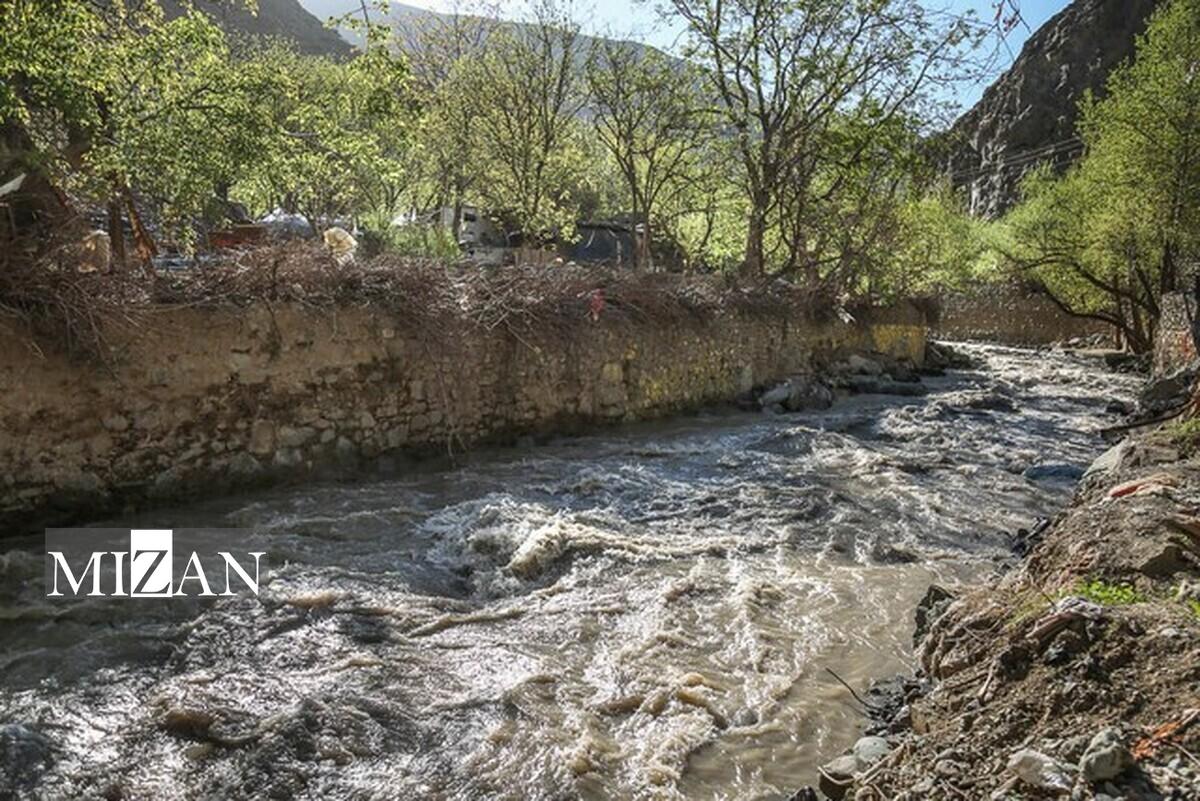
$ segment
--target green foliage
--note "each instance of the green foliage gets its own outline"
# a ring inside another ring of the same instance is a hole
[[[948,290],[964,289],[972,285],[1001,278],[1000,269],[991,250],[992,229],[987,223],[972,217],[960,208],[956,198],[945,189],[938,189],[904,203],[899,210],[900,235],[884,281],[887,291],[896,295],[931,294]]]
[[[623,199],[631,216],[653,234],[661,220],[670,231],[672,223],[664,218],[663,201],[666,196],[687,192],[687,185],[702,178],[712,165],[700,160],[712,138],[712,126],[716,119],[711,107],[695,90],[702,77],[692,68],[671,62],[661,52],[636,50],[626,42],[604,41],[595,49],[587,68],[587,80],[592,100],[594,136],[614,164],[623,190]]]
[[[1081,582],[1075,590],[1075,593],[1088,600],[1104,606],[1121,606],[1144,602],[1146,598],[1131,585],[1127,583],[1117,584],[1110,584],[1098,579],[1094,579],[1085,582]]]
[[[1182,449],[1185,456],[1190,456],[1200,449],[1200,418],[1193,417],[1185,420],[1177,420],[1163,426],[1162,433],[1168,441]]]
[[[868,289],[896,229],[896,198],[903,196],[905,164],[915,134],[914,117],[928,98],[929,86],[955,69],[957,48],[968,37],[969,23],[932,14],[916,0],[880,0],[852,4],[837,0],[767,0],[751,4],[698,0],[672,0],[670,5],[686,28],[686,54],[703,67],[702,75],[735,146],[748,213],[743,269],[750,274],[776,269],[828,293]]]
[[[1087,150],[1082,162],[1060,179],[1040,170],[1024,183],[1025,201],[1006,221],[1008,241],[1007,255],[1068,311],[1115,324],[1137,350],[1148,349],[1158,316],[1161,294],[1178,286],[1180,262],[1200,252],[1200,53],[1200,0],[1172,0],[1155,13],[1144,36],[1139,40],[1136,60],[1111,74],[1105,100],[1086,99],[1079,131]]]
[[[263,212],[277,205],[303,214],[318,227],[336,220],[351,218],[371,210],[394,211],[399,187],[405,179],[402,158],[408,142],[410,105],[405,64],[383,47],[374,48],[345,64],[302,54],[280,44],[256,51],[239,68],[254,75],[275,76],[271,94],[273,136],[258,159],[246,165],[234,193],[249,200],[252,206]]]
[[[1200,600],[1188,599],[1185,603],[1195,618],[1200,622]]]
[[[362,236],[364,244],[371,250],[408,257],[450,261],[460,258],[461,252],[453,233],[447,229],[439,226],[415,224],[397,226],[391,225],[391,215],[375,213],[364,218]]]
[[[149,209],[183,247],[190,244],[194,227],[222,194],[235,184],[252,203],[283,200],[316,219],[383,202],[388,184],[400,181],[394,158],[404,146],[405,69],[387,48],[375,48],[348,63],[298,56],[281,45],[258,49],[249,57],[235,55],[224,33],[207,16],[186,6],[184,15],[168,20],[159,2],[97,4],[84,0],[15,0],[0,7],[0,113],[4,121],[3,171],[16,164],[35,170],[72,195],[132,212],[135,202]]]
[[[17,1],[0,7],[0,25],[6,32],[0,43],[0,113],[4,120],[4,158],[49,177],[69,192],[106,202],[112,199],[127,201],[130,188],[157,203],[163,221],[187,237],[186,220],[204,211],[216,184],[229,179],[240,159],[261,146],[266,101],[257,82],[232,70],[224,37],[208,18],[193,11],[168,22],[158,3],[97,5],[79,0]]]
[[[559,229],[570,236],[579,208],[570,188],[579,184],[588,167],[579,157],[586,152],[584,126],[578,115],[586,100],[576,61],[580,49],[578,24],[552,2],[536,3],[533,23],[520,28],[500,27],[491,33],[482,54],[463,65],[467,81],[474,87],[476,138],[474,144],[478,192],[484,206],[511,218],[522,233],[534,238]]]
[[[931,82],[952,73],[967,26],[928,14],[917,0],[847,3],[830,0],[767,0],[757,8],[699,0],[671,0],[684,23],[689,63],[619,41],[589,45],[565,4],[536,0],[526,24],[514,25],[467,15],[440,15],[428,28],[397,33],[347,16],[340,22],[360,30],[364,47],[346,62],[305,55],[280,42],[230,42],[210,18],[184,4],[184,13],[169,21],[159,0],[130,4],[72,0],[16,0],[0,5],[0,113],[5,121],[1,173],[27,167],[91,206],[106,207],[115,226],[138,205],[186,248],[201,224],[217,225],[226,198],[243,202],[257,215],[278,207],[307,216],[314,227],[359,224],[376,247],[408,255],[456,258],[458,231],[390,226],[400,210],[476,205],[533,241],[553,235],[568,240],[578,219],[630,215],[652,233],[654,257],[689,269],[771,271],[840,303],[852,295],[883,299],[956,287],[994,275],[988,247],[1028,248],[1016,223],[997,233],[963,214],[947,191],[931,183],[922,153]],[[1064,196],[1073,217],[1100,214],[1102,195],[1046,180],[1045,198]],[[1117,125],[1103,103],[1087,114],[1088,137],[1108,141]],[[1170,70],[1115,81],[1179,89]],[[1127,208],[1104,224],[1126,223],[1152,211]],[[1126,165],[1145,155],[1113,149],[1107,158]],[[1181,243],[1195,220],[1184,214],[1173,230]],[[1092,301],[1085,281],[1062,291]],[[1169,192],[1148,206],[1169,207]]]
[[[235,69],[223,34],[204,16],[195,11],[172,21],[155,25],[108,54],[107,70],[99,76],[103,81],[102,128],[85,155],[82,187],[101,197],[113,185],[131,187],[156,206],[161,221],[172,228],[181,243],[187,244],[192,232],[191,221],[203,215],[213,198],[216,187],[232,184],[245,164],[266,148],[273,134],[269,99],[273,81],[267,74]]]
[[[97,125],[99,117],[94,94],[100,83],[94,77],[96,68],[102,60],[96,47],[87,45],[99,37],[104,29],[104,21],[87,4],[76,0],[13,0],[0,5],[0,28],[4,33],[0,41],[0,119],[29,124],[34,116],[52,110],[65,126],[91,127]]]

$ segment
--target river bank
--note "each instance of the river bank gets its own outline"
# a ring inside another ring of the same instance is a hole
[[[40,540],[13,547],[0,558],[0,606],[9,619],[0,636],[0,733],[33,798],[259,797],[536,801],[627,798],[715,801],[782,800],[861,734],[861,711],[827,668],[854,686],[911,668],[911,613],[929,584],[976,585],[1012,559],[1007,533],[1061,511],[1077,478],[1103,446],[1099,431],[1119,418],[1107,411],[1113,400],[1132,401],[1136,379],[1064,353],[969,345],[975,366],[924,378],[922,395],[860,394],[796,414],[714,408],[695,416],[627,424],[580,436],[476,454],[454,467],[427,467],[396,476],[253,491],[89,523],[100,526],[242,528],[247,546],[268,550],[269,575],[260,597],[225,599],[197,614],[174,614],[171,607],[97,602],[63,607],[42,598]],[[885,380],[856,371],[842,378],[849,383]]]
[[[93,332],[95,355],[88,361],[0,323],[0,533],[14,534],[259,486],[399,473],[409,457],[458,455],[469,449],[674,415],[720,404],[793,375],[813,373],[842,352],[875,351],[919,366],[925,352],[926,321],[914,305],[857,310],[854,317],[819,308],[786,283],[741,288],[715,276],[683,276],[559,267],[464,271],[445,265],[375,264],[341,267],[295,254],[272,254],[273,263],[208,267],[171,280],[192,282],[156,288],[152,304],[113,307],[138,324],[72,325]]]
[[[919,609],[915,643],[919,670],[915,679],[888,685],[874,698],[888,708],[876,732],[887,739],[867,738],[852,755],[828,765],[822,784],[831,797],[871,801],[1054,798],[1142,801],[1200,799],[1200,520],[1200,427],[1185,414],[1182,418],[1144,430],[1118,444],[1093,463],[1079,483],[1070,507],[1045,525],[1022,532],[1016,545],[1025,558],[1016,569],[955,595],[932,587]]]

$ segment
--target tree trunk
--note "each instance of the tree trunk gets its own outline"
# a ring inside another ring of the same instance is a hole
[[[757,204],[751,212],[748,225],[745,257],[742,266],[742,274],[748,276],[761,276],[765,270],[765,248],[764,244],[766,228],[765,214]]]
[[[121,202],[118,197],[114,196],[109,199],[107,207],[108,218],[107,223],[109,237],[110,241],[111,263],[114,269],[123,270],[126,265],[126,254],[123,222],[121,208]]]
[[[636,269],[644,271],[654,271],[654,266],[652,262],[650,246],[651,238],[651,224],[649,214],[647,213],[642,216],[640,235],[637,229],[638,225],[634,227],[635,259]]]
[[[1177,285],[1175,246],[1174,241],[1168,240],[1164,245],[1161,263],[1161,276],[1160,280],[1161,292],[1164,294],[1176,291]]]

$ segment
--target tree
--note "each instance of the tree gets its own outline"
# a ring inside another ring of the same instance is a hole
[[[931,84],[947,77],[958,64],[956,47],[967,38],[967,26],[959,20],[942,25],[915,0],[874,0],[865,3],[840,0],[671,0],[669,5],[688,26],[688,55],[701,62],[727,123],[737,138],[749,210],[743,268],[754,275],[766,270],[768,229],[786,190],[800,199],[822,201],[813,191],[831,128],[850,118],[866,133],[886,128],[895,116],[911,111]],[[870,135],[859,137],[858,152],[848,154],[851,160],[864,157],[874,141]]]
[[[481,58],[498,23],[489,16],[469,14],[457,4],[449,13],[429,15],[404,31],[402,44],[410,62],[414,92],[422,111],[414,136],[414,147],[409,172],[419,185],[414,201],[419,208],[446,207],[453,209],[451,232],[456,241],[459,236],[464,208],[478,181],[477,120],[479,109],[489,102],[487,84],[474,80],[481,70],[472,68],[472,63]]]
[[[923,294],[939,295],[949,291],[964,289],[975,283],[991,281],[1001,278],[989,238],[991,228],[988,222],[971,217],[947,184],[940,183],[901,203],[898,212],[898,233],[881,283],[885,296],[904,298]]]
[[[1134,350],[1148,350],[1159,315],[1161,295],[1180,286],[1180,264],[1200,251],[1200,0],[1173,0],[1156,12],[1138,45],[1136,59],[1111,74],[1105,100],[1085,99],[1080,130],[1086,152],[1080,163],[1059,180],[1040,170],[1024,184],[1025,201],[1005,222],[1010,237],[1002,250],[1016,267],[1039,284],[1048,297],[1069,314],[1111,322]]]
[[[696,156],[704,149],[713,126],[712,108],[699,93],[700,77],[694,69],[671,60],[658,51],[634,47],[630,43],[605,39],[595,44],[588,63],[587,80],[590,91],[592,120],[597,136],[618,167],[630,205],[628,209],[642,229],[643,249],[637,253],[636,266],[643,268],[651,267],[649,245],[653,235],[655,216],[665,195],[694,180],[697,172]]]
[[[169,22],[152,21],[140,35],[131,36],[107,54],[105,71],[95,76],[105,85],[99,109],[102,129],[91,141],[81,176],[94,195],[124,200],[136,234],[139,223],[133,197],[152,208],[158,221],[180,246],[191,246],[195,222],[209,211],[219,187],[228,187],[267,146],[274,133],[271,116],[274,76],[235,68],[224,34],[206,17],[194,11]]]
[[[528,24],[501,26],[489,36],[484,56],[471,62],[471,80],[478,89],[473,96],[487,99],[475,109],[478,137],[478,193],[491,209],[509,214],[523,235],[535,238],[555,229],[570,230],[575,219],[571,199],[564,189],[575,181],[581,165],[571,160],[571,138],[579,135],[579,113],[586,99],[577,65],[580,56],[579,29],[568,9],[557,6],[550,0],[535,4],[533,18]]]
[[[258,52],[242,65],[247,72],[277,76],[277,84],[271,97],[275,137],[235,189],[263,208],[278,206],[302,213],[315,229],[332,221],[374,210],[388,210],[397,195],[396,187],[404,182],[403,159],[408,142],[407,112],[411,102],[407,92],[407,72],[403,61],[383,47],[373,47],[346,64],[324,58],[302,55],[287,46],[275,45]]]
[[[804,179],[786,183],[780,191],[770,242],[779,249],[775,259],[782,273],[800,281],[813,295],[831,298],[844,294],[878,295],[885,291],[884,280],[895,274],[888,269],[902,238],[902,207],[918,191],[923,163],[917,153],[918,134],[912,120],[898,114],[883,122],[864,115],[836,115],[826,125],[822,148],[806,162]]]
[[[123,218],[127,213],[141,257],[148,260],[155,248],[137,205],[153,203],[162,221],[187,243],[191,218],[202,213],[213,197],[214,185],[229,181],[244,160],[253,158],[269,130],[268,97],[261,83],[232,69],[224,35],[205,17],[193,11],[169,22],[157,1],[133,5],[93,3],[82,0],[15,0],[0,7],[0,26],[6,31],[0,47],[0,110],[4,134],[3,175],[22,171],[38,189],[24,199],[27,210],[36,207],[41,214],[25,214],[27,225],[38,215],[43,225],[55,227],[72,218],[69,196],[81,197],[107,206],[115,257],[123,260]]]

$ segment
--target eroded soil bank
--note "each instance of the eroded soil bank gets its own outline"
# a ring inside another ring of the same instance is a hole
[[[247,529],[247,547],[261,543],[273,568],[260,598],[224,599],[196,615],[163,606],[93,602],[65,608],[42,597],[40,541],[0,557],[0,655],[0,763],[24,796],[39,798],[560,799],[785,800],[861,734],[864,716],[828,669],[860,689],[873,677],[911,670],[911,613],[931,582],[952,586],[981,582],[1011,562],[1009,533],[1061,510],[1084,468],[1104,448],[1098,429],[1117,420],[1109,401],[1132,398],[1137,381],[1065,354],[974,346],[979,366],[907,386],[909,395],[859,394],[824,410],[785,414],[724,411],[475,457],[463,466],[384,479],[275,490],[119,518],[119,526],[226,526]],[[846,381],[866,390],[885,382],[866,363]]]
[[[1200,445],[1196,423],[1174,421],[1129,438],[1097,460],[1082,479],[1070,508],[1027,539],[1033,551],[1019,569],[946,601],[935,592],[922,613],[935,619],[918,641],[918,679],[907,683],[905,703],[880,727],[893,734],[886,743],[869,741],[833,768],[844,776],[825,776],[825,786],[832,796],[868,800],[1008,799],[1055,798],[1143,801],[1200,798]]]

